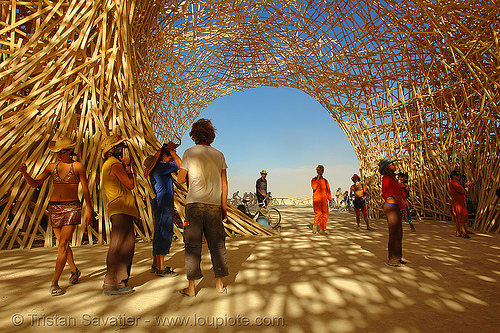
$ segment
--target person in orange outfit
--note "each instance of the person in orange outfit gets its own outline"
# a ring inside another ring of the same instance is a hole
[[[331,193],[328,181],[324,177],[323,179],[324,168],[322,165],[318,165],[316,169],[317,173],[316,177],[312,178],[311,182],[311,186],[313,190],[313,208],[315,213],[315,217],[312,232],[314,233],[327,234],[326,229],[327,222],[329,214],[329,204],[332,199]]]

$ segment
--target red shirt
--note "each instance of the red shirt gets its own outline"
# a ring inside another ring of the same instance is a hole
[[[403,189],[398,182],[391,177],[387,175],[383,175],[382,180],[382,195],[385,201],[387,201],[387,198],[391,197],[391,196],[399,194],[403,198],[405,198],[405,194]],[[403,204],[396,200],[399,208],[401,209],[405,209],[405,206]]]
[[[461,184],[456,181],[452,180],[449,184],[449,186],[452,202],[453,203],[455,202],[465,204],[466,202],[466,197],[467,191],[463,188]]]

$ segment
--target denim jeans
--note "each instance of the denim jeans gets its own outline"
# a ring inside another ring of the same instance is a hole
[[[197,203],[186,204],[186,219],[184,227],[185,258],[187,277],[188,280],[196,280],[203,277],[200,266],[201,261],[202,243],[202,236],[205,234],[212,261],[213,270],[216,278],[224,277],[228,275],[228,266],[226,257],[225,238],[225,232],[222,221],[222,213],[221,206]]]

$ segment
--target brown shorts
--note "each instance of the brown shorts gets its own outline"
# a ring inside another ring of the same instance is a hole
[[[67,225],[77,225],[81,223],[81,210],[82,206],[80,201],[65,201],[61,202],[55,201],[50,201],[48,208],[49,215],[51,222],[52,227],[55,228],[61,227]]]

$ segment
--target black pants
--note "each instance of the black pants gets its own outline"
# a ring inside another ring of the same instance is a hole
[[[220,206],[197,203],[186,204],[186,222],[189,224],[184,226],[185,259],[187,278],[189,280],[196,280],[202,278],[201,266],[202,236],[205,234],[212,261],[213,270],[216,278],[223,277],[228,275],[228,267],[226,255],[225,240],[225,233],[222,221],[222,212]]]

